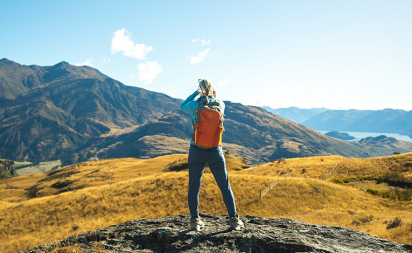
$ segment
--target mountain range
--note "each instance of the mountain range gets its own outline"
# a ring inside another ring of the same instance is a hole
[[[326,108],[320,108],[302,109],[297,107],[281,108],[274,109],[270,107],[266,106],[261,107],[267,111],[280,116],[286,119],[288,119],[297,123],[301,124],[307,120],[313,117],[326,111],[330,110]]]
[[[21,65],[7,59],[1,59],[0,67],[0,158],[15,160],[27,160],[35,162],[60,159],[65,164],[73,164],[81,161],[106,158],[131,157],[148,158],[175,153],[187,153],[191,129],[190,116],[183,113],[179,107],[183,101],[163,94],[125,85],[105,75],[93,68],[85,66],[73,66],[66,62],[61,62],[53,66]],[[226,113],[224,140],[224,149],[235,155],[242,156],[250,164],[257,164],[285,158],[332,154],[357,157],[384,155],[412,150],[412,146],[392,142],[391,146],[378,149],[371,148],[364,144],[348,142],[326,136],[307,127],[268,112],[261,108],[226,101]]]
[[[403,135],[407,135],[412,137],[412,111],[389,109],[382,110],[332,110],[326,111],[311,118],[302,123],[306,126],[321,131],[325,129],[330,130],[342,131],[359,132],[393,133],[397,133]]]
[[[301,109],[296,107],[274,109],[269,107],[262,107],[267,111],[309,127],[318,131],[337,131],[360,132],[391,133],[396,133],[412,137],[412,111],[398,110],[394,109],[372,110],[357,110],[353,109],[349,110],[332,110],[324,108]]]

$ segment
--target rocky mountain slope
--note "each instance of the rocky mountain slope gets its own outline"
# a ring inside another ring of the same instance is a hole
[[[28,160],[34,162],[53,160],[61,160],[65,165],[93,159],[124,157],[150,158],[162,155],[177,153],[187,153],[191,131],[190,116],[183,113],[179,108],[182,101],[163,94],[125,85],[101,73],[97,70],[86,66],[79,67],[62,62],[53,66],[40,67],[35,65],[25,66],[3,58],[0,62],[0,88],[2,92],[0,98],[0,157],[15,160]],[[236,155],[244,157],[249,164],[257,164],[285,158],[332,154],[346,156],[363,157],[392,154],[393,150],[381,148],[372,152],[363,144],[346,142],[326,136],[309,128],[272,114],[260,108],[226,101],[226,115],[224,139],[224,148]]]
[[[10,159],[40,161],[58,159],[68,159],[73,151],[83,145],[92,138],[111,131],[143,124],[157,118],[170,111],[179,107],[181,101],[163,94],[152,92],[136,87],[128,87],[90,67],[77,67],[64,62],[51,66],[46,67],[21,65],[3,58],[0,62],[0,127],[0,156]]]
[[[226,106],[225,113],[227,117],[224,124],[226,130],[223,136],[223,148],[235,155],[244,157],[249,164],[255,164],[272,161],[281,158],[301,157],[317,155],[337,154],[345,156],[364,157],[370,156],[363,146],[356,143],[350,143],[326,136],[306,127],[267,112],[263,109],[225,101]],[[100,159],[105,158],[128,157],[132,156],[150,158],[161,154],[186,153],[188,148],[191,129],[190,117],[179,109],[168,113],[162,117],[137,128],[132,132],[108,138],[102,138],[95,140],[83,149],[78,151],[80,156],[94,155]]]
[[[361,157],[390,155],[396,152],[403,153],[412,151],[412,143],[401,141],[383,136],[371,139],[376,141],[360,140],[356,142],[349,142],[329,137],[311,129],[267,112],[257,107],[245,106],[241,104],[225,101],[227,118],[224,123],[226,130],[223,136],[223,148],[227,150],[232,154],[243,157],[250,164],[256,164],[273,161],[282,158],[303,157],[319,155],[337,154],[350,157]],[[140,127],[129,133],[108,138],[101,138],[94,141],[84,149],[78,151],[80,156],[86,156],[91,154],[98,159],[122,157],[138,157],[151,158],[161,154],[186,153],[191,131],[190,117],[178,109],[154,121]]]
[[[58,242],[24,251],[24,253],[31,253],[44,252],[52,250],[78,250],[82,252],[95,252],[101,250],[105,252],[226,252],[329,252],[394,252],[401,253],[412,252],[412,245],[391,242],[365,233],[357,230],[340,227],[334,227],[318,225],[282,218],[278,219],[257,217],[248,215],[240,218],[245,222],[245,229],[240,231],[229,231],[227,216],[201,215],[206,227],[203,231],[197,232],[188,230],[189,215],[182,215],[151,219],[143,219],[131,221],[84,234],[74,236]]]
[[[14,176],[18,176],[17,172],[16,171],[14,166],[14,162],[9,160],[1,159],[0,160],[0,179],[12,177]]]

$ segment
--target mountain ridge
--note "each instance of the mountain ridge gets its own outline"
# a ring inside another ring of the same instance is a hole
[[[35,163],[48,160],[62,160],[65,165],[93,159],[123,157],[127,156],[149,158],[167,154],[187,152],[191,129],[190,116],[183,113],[179,108],[182,100],[170,97],[165,94],[150,91],[137,87],[127,86],[103,74],[94,68],[82,66],[74,66],[64,61],[52,66],[41,67],[36,65],[25,66],[3,58],[0,62],[0,86],[5,95],[0,100],[0,157],[15,160],[29,160]],[[224,147],[234,154],[243,157],[250,164],[257,164],[285,158],[333,154],[346,156],[365,157],[378,154],[383,155],[391,154],[391,150],[371,150],[358,143],[351,143],[328,137],[309,128],[270,113],[260,108],[225,101],[227,119],[224,124],[226,129],[223,139]]]
[[[323,107],[321,108],[317,108],[303,109],[296,107],[283,108],[279,108],[275,109],[267,106],[262,106],[262,108],[269,112],[290,120],[300,124],[318,114],[326,111],[330,109],[328,109]]]
[[[348,156],[369,156],[360,145],[325,136],[311,129],[269,113],[260,108],[247,106],[225,100],[227,118],[224,123],[226,130],[223,137],[223,148],[236,155],[244,157],[249,164],[257,164],[282,158],[301,157],[306,156],[337,153]],[[99,154],[98,159],[125,157],[138,154],[151,158],[146,149],[157,149],[144,144],[142,138],[147,138],[151,136],[161,136],[168,141],[170,145],[175,146],[174,152],[181,153],[186,153],[190,138],[191,124],[190,116],[177,109],[154,121],[140,127],[129,133],[111,138],[104,138],[96,140],[94,144],[84,150],[79,151],[84,154],[90,153],[90,150],[101,150],[106,147],[105,151]]]
[[[3,144],[0,148],[0,156],[15,159],[30,159],[36,161],[59,159],[69,156],[71,152],[84,144],[91,138],[108,132],[113,128],[123,128],[142,124],[159,117],[168,111],[179,107],[180,100],[172,98],[164,94],[152,92],[138,88],[132,89],[137,96],[127,91],[121,83],[102,74],[98,70],[88,67],[79,67],[71,65],[66,62],[61,62],[53,66],[41,67],[25,66],[3,59],[0,65],[0,85],[8,96],[1,99],[0,117],[1,129],[0,140]],[[27,85],[28,76],[37,81]],[[44,149],[51,150],[46,153]],[[33,67],[37,72],[32,72]]]
[[[412,137],[412,110],[409,111],[405,110],[388,108],[380,110],[360,110],[354,109],[344,110],[340,110],[321,108],[302,109],[295,107],[273,109],[269,107],[262,107],[267,111],[304,125],[309,127],[318,131],[336,131],[359,132],[395,133]]]

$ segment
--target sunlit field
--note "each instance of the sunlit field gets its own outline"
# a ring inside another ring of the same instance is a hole
[[[0,252],[15,252],[52,242],[74,235],[135,219],[159,217],[189,213],[186,201],[188,176],[187,167],[187,155],[171,155],[150,159],[136,159],[132,158],[114,159],[80,163],[42,174],[0,180]],[[412,180],[412,153],[386,157],[363,159],[346,158],[338,156],[330,156],[280,160],[248,169],[241,158],[226,155],[230,181],[236,199],[238,211],[241,216],[248,214],[265,217],[284,217],[317,224],[339,226],[357,229],[393,241],[412,244],[412,204],[409,184]],[[207,168],[203,178],[200,194],[200,212],[219,215],[227,213],[219,190],[210,172]],[[268,190],[267,185],[277,185]],[[266,193],[261,199],[261,191]]]

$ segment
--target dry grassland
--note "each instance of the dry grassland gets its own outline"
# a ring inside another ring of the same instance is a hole
[[[187,169],[187,155],[171,155],[148,160],[131,158],[102,160],[77,164],[43,174],[0,180],[0,252],[15,252],[54,241],[85,232],[139,218],[150,218],[189,213],[186,201],[188,176]],[[365,190],[378,185],[386,190],[389,186],[375,183],[373,178],[381,176],[388,172],[398,171],[408,179],[411,175],[411,168],[407,164],[412,162],[412,154],[370,159],[356,159],[333,156],[282,160],[247,169],[242,159],[227,155],[226,157],[230,180],[240,216],[248,214],[266,217],[285,217],[318,224],[340,226],[358,229],[374,235],[394,241],[412,244],[412,205],[410,201],[395,199],[374,194]],[[200,213],[225,214],[226,210],[219,190],[208,168],[203,178],[200,194]],[[260,191],[272,182],[279,182],[278,186],[271,190],[264,198],[260,199]],[[389,225],[394,224],[396,218],[402,221],[397,227],[386,229]],[[365,186],[365,181],[372,185]]]
[[[61,163],[60,159],[55,161],[41,162],[37,165],[33,165],[26,167],[22,168],[18,168],[22,165],[27,165],[32,164],[29,162],[15,162],[16,172],[17,172],[19,176],[24,176],[38,174],[48,172],[57,167],[61,167]]]

